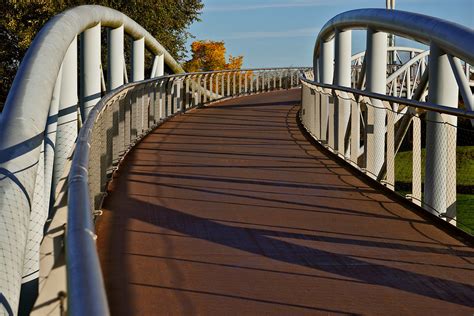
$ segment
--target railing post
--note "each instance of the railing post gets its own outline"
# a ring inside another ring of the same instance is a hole
[[[207,92],[206,94],[207,86],[207,80],[208,76],[206,73],[203,77],[203,104],[207,103]]]
[[[313,99],[314,109],[314,134],[317,140],[320,140],[321,136],[321,123],[320,125],[321,119],[321,103],[320,105],[321,98],[319,93],[317,89],[312,89],[311,94],[311,98]]]
[[[162,55],[157,55],[157,64],[156,77],[159,77],[164,75],[164,54],[160,54]]]
[[[186,75],[184,78],[185,91],[184,102],[185,103],[183,109],[184,109],[183,112],[187,110],[190,106],[191,101],[190,100],[190,77]]]
[[[385,126],[386,111],[381,100],[371,99],[371,105],[367,105],[368,123],[366,127],[367,137],[367,142],[366,146],[367,154],[367,170],[372,176],[377,177],[384,163],[385,157],[385,134],[386,124]],[[373,29],[369,28],[367,32],[366,67],[366,90],[370,92],[382,94],[386,93],[387,50],[387,33],[377,31]]]
[[[132,40],[131,64],[132,66],[132,81],[134,82],[144,80],[144,53],[145,47],[143,38],[136,40]],[[145,95],[141,91],[137,91],[135,109],[137,116],[137,122],[136,126],[138,135],[142,134],[145,129],[145,122],[148,120],[145,117]],[[109,56],[111,53],[117,55],[117,59],[119,54],[119,49],[123,57],[123,29],[121,33],[119,29],[109,30],[110,41]],[[118,78],[113,78],[115,84],[119,84],[120,82]],[[109,63],[109,72],[114,70],[110,68],[110,64]],[[115,75],[118,77],[118,74]]]
[[[421,205],[422,196],[421,192],[422,186],[421,171],[422,167],[421,162],[421,121],[417,113],[412,117],[412,132],[413,136],[412,141],[412,189],[411,198],[412,196],[412,202],[418,205]]]
[[[144,80],[144,75],[145,53],[145,42],[143,37],[137,40],[133,40],[132,45],[132,52],[131,56],[132,62],[132,81],[134,82]]]
[[[242,72],[240,70],[237,72],[238,82],[238,90],[237,94],[240,96],[243,90],[242,76]]]
[[[123,70],[124,68],[123,64],[124,56],[124,31],[123,25],[117,28],[108,30],[108,79],[107,86],[108,92],[124,84]]]
[[[166,79],[162,79],[159,83],[159,106],[160,120],[164,120],[165,119],[167,115],[166,110],[166,89],[167,81]]]
[[[254,73],[252,70],[249,74],[250,78],[249,79],[250,83],[249,94],[253,94],[254,92]]]
[[[247,72],[242,73],[244,74],[244,94],[247,94],[248,90],[248,77]]]
[[[236,94],[236,89],[237,85],[236,80],[236,72],[233,72],[233,79],[232,84],[233,82],[232,96],[235,96]]]
[[[176,112],[184,112],[183,99],[182,93],[183,87],[183,83],[182,78],[178,78],[176,81],[176,85],[175,92],[176,98],[175,96],[176,103],[175,101]]]
[[[225,73],[221,73],[221,98],[225,97]]]
[[[174,78],[170,81],[172,82],[171,87],[171,98],[172,102],[171,107],[171,114],[174,114],[178,112],[178,101],[179,87],[178,83],[179,79],[178,78]]]
[[[256,82],[255,80],[256,88],[255,93],[258,93],[259,91],[260,86],[259,83],[260,77],[260,73],[258,70],[256,73],[256,79],[255,77]]]
[[[213,80],[214,74],[212,74],[214,73],[210,74],[209,81],[209,89],[208,87],[209,95],[209,102],[212,102],[214,100],[213,85]]]
[[[443,123],[449,123],[455,126],[457,122],[456,118],[431,111],[427,112],[426,137],[426,165],[424,195],[424,202],[427,209],[433,213],[440,214],[447,212],[450,218],[455,218],[456,214],[456,161],[455,157],[456,149],[456,134],[455,127]],[[429,67],[429,86],[428,101],[432,103],[452,107],[457,107],[458,101],[458,89],[453,71],[450,65],[447,54],[440,49],[437,45],[433,44],[430,46]],[[454,129],[453,133],[450,129]]]
[[[351,130],[350,153],[350,160],[353,165],[356,166],[358,165],[358,161],[360,144],[360,103],[355,100],[355,96],[352,96],[350,103],[351,107]]]
[[[124,133],[123,150],[122,154],[126,152],[128,149],[130,145],[132,137],[132,112],[131,114],[132,108],[131,104],[132,102],[132,91],[129,90],[123,100],[122,99],[124,114],[123,112],[124,120]]]
[[[312,135],[316,135],[316,129],[318,128],[316,118],[316,110],[314,94],[316,93],[309,87],[308,87],[303,84],[301,88],[306,90],[307,91],[303,95],[305,99],[307,111],[308,111],[309,128]]]
[[[334,40],[329,40],[331,41],[321,42],[320,53],[318,63],[319,77],[320,83],[327,84],[332,84],[333,80],[334,64],[333,65],[334,57]],[[321,118],[321,139],[320,139],[323,143],[327,143],[328,139],[327,128],[328,124],[329,104],[329,96],[323,94],[321,97],[321,108],[320,112]]]
[[[81,35],[81,55],[80,59],[81,65],[81,82],[80,101],[82,122],[85,121],[90,111],[101,98],[101,25],[99,24],[84,31]]]
[[[78,115],[77,111],[78,95],[78,88],[77,81],[78,77],[77,52],[77,38],[74,38],[69,47],[62,65],[62,73],[61,88],[58,115],[56,143],[55,145],[54,174],[52,190],[55,190],[56,185],[62,175],[64,166],[75,140],[77,137],[77,121]]]
[[[197,84],[196,82],[197,78],[198,77],[194,76],[189,77],[191,78],[191,106],[193,107],[197,106],[197,88]]]
[[[162,54],[158,55],[155,55],[154,57],[151,74],[150,78],[152,78],[159,77],[164,75],[164,55]]]
[[[344,31],[336,30],[335,39],[335,59],[334,84],[339,86],[350,87],[351,83],[351,31]],[[335,136],[334,137],[337,151],[342,155],[348,158],[349,156],[349,146],[345,149],[345,137],[350,117],[350,100],[346,93],[341,93],[344,98],[336,98],[335,106],[334,108],[336,114],[334,118],[335,129],[334,127]]]
[[[201,87],[202,87],[201,83],[203,75],[197,75],[196,78],[195,82],[196,96],[196,106],[200,106],[202,102],[202,91]]]

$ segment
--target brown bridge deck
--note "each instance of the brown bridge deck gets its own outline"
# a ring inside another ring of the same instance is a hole
[[[474,250],[451,236],[411,210],[371,187],[308,142],[298,127],[296,117],[300,97],[298,89],[233,99],[173,118],[145,138],[125,160],[111,185],[98,226],[98,246],[112,315],[195,314],[223,315],[232,314],[354,314],[403,315],[407,314],[472,315],[474,311]]]

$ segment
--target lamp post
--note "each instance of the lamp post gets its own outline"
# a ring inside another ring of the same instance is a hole
[[[393,68],[393,66],[392,66],[395,62],[395,52],[390,50],[388,58],[388,62],[390,66],[389,70],[391,73],[391,68]],[[395,8],[395,0],[386,0],[386,9],[389,10],[394,10]],[[394,47],[395,45],[395,36],[392,34],[388,34],[388,46],[390,47]]]

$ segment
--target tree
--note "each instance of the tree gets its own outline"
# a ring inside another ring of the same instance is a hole
[[[185,71],[192,72],[231,69],[241,69],[243,62],[243,56],[234,57],[230,54],[228,63],[226,63],[225,56],[226,49],[223,41],[210,41],[208,40],[204,41],[194,41],[191,46],[192,58],[184,64]]]
[[[192,36],[187,30],[192,23],[199,20],[199,16],[203,7],[202,0],[143,0],[139,1],[121,0],[38,0],[21,1],[15,0],[0,1],[0,10],[2,14],[0,18],[0,72],[1,76],[0,101],[0,110],[19,64],[34,37],[44,24],[53,16],[69,8],[84,4],[97,4],[117,9],[135,20],[155,37],[177,61],[183,61],[186,55],[186,40]]]
[[[229,55],[229,61],[226,65],[226,69],[241,69],[243,62],[243,56],[237,56],[235,57],[231,55]]]

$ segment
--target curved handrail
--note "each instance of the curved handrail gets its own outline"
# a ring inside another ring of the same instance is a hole
[[[453,54],[471,64],[474,64],[474,42],[471,40],[474,35],[474,31],[464,26],[455,23],[421,14],[397,10],[373,9],[358,9],[339,14],[330,20],[324,25],[319,34],[315,45],[313,57],[315,62],[318,55],[321,42],[331,39],[336,29],[340,30],[365,28],[372,28],[380,31],[384,31],[412,39],[428,45],[434,43],[446,51]]]

